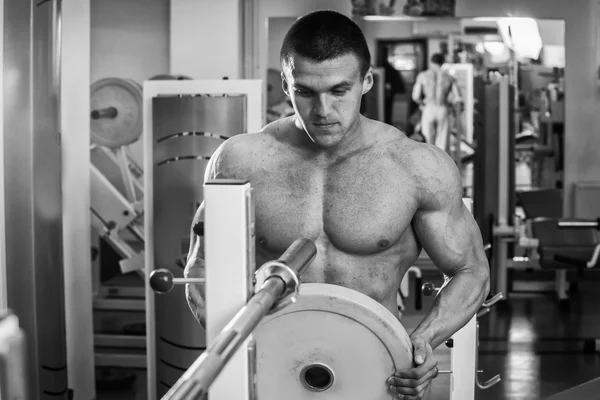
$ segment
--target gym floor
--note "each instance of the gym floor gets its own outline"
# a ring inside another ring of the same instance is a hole
[[[476,390],[476,400],[531,400],[542,399],[600,376],[600,352],[584,353],[583,348],[586,339],[600,337],[600,289],[600,275],[587,271],[584,277],[578,280],[579,291],[572,294],[569,312],[561,311],[552,293],[512,294],[508,307],[493,308],[490,313],[480,318],[479,368],[484,372],[479,376],[482,382],[497,374],[501,375],[502,381],[488,390]],[[117,391],[100,391],[96,400],[146,400],[146,381],[145,370],[138,370],[136,382],[129,389]],[[444,400],[448,398],[450,376],[441,375],[434,380],[427,400]],[[408,299],[405,324],[408,330],[413,322],[422,317],[424,311],[414,311],[414,301]],[[442,346],[436,352],[440,369],[449,369],[449,350]],[[437,284],[441,283],[438,274],[432,276],[424,275],[424,281],[431,281]],[[432,298],[424,298],[423,310],[427,310],[432,302]],[[529,280],[535,277],[524,274],[520,278]]]

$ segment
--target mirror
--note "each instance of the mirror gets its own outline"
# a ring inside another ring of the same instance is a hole
[[[511,129],[515,139],[514,154],[514,191],[543,188],[562,189],[564,126],[564,107],[565,25],[563,20],[535,20],[527,18],[425,18],[364,16],[354,18],[365,34],[371,52],[375,76],[375,84],[372,90],[364,96],[360,111],[368,118],[380,120],[396,127],[414,140],[427,141],[423,129],[425,108],[413,100],[413,93],[418,75],[430,68],[432,55],[438,53],[444,56],[443,70],[455,83],[460,98],[454,98],[451,90],[445,100],[448,104],[447,129],[444,140],[438,141],[453,158],[461,171],[465,197],[473,197],[475,185],[485,185],[487,182],[476,182],[474,176],[474,162],[477,153],[476,126],[483,123],[477,117],[477,85],[497,81],[500,76],[507,76],[515,89],[510,111]],[[268,18],[268,103],[267,122],[293,114],[293,107],[281,89],[279,51],[284,35],[297,18]]]

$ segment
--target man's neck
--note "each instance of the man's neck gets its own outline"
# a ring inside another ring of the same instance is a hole
[[[300,131],[304,147],[305,147],[315,154],[317,158],[327,162],[333,162],[365,147],[365,135],[364,131],[365,127],[365,122],[363,117],[359,115],[354,124],[339,143],[331,147],[321,147],[313,142],[298,122],[295,125]]]

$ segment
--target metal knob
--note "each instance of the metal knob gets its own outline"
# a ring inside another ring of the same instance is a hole
[[[165,294],[169,292],[173,289],[174,285],[193,284],[205,283],[205,278],[174,278],[172,273],[167,269],[156,269],[150,273],[149,279],[149,283],[153,291],[158,294]]]
[[[423,283],[422,290],[423,295],[427,296],[431,296],[437,293],[438,290],[439,292],[439,288],[435,287],[434,283],[428,282],[424,284]]]

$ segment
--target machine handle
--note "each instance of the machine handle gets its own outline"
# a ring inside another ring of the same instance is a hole
[[[487,381],[483,383],[480,382],[478,377],[477,376],[476,383],[476,384],[479,389],[485,390],[490,388],[495,385],[501,381],[501,377],[500,375],[496,375]]]
[[[502,292],[501,292],[499,293],[498,293],[490,299],[482,303],[482,307],[487,308],[489,308],[505,298]]]
[[[280,262],[285,264],[300,277],[313,260],[317,253],[317,249],[315,245],[310,239],[300,238],[293,242],[278,260]]]
[[[426,282],[426,283],[422,285],[422,291],[423,295],[427,296],[431,296],[437,293],[440,289],[436,287],[435,286],[432,282]]]
[[[173,289],[174,285],[195,284],[205,283],[205,278],[174,278],[172,273],[167,269],[156,269],[151,272],[149,276],[149,283],[153,291],[158,294],[164,294],[168,293]]]
[[[479,380],[479,373],[483,371],[479,371],[479,350],[478,352],[479,346],[479,322],[476,322],[476,331],[477,345],[477,349],[475,353],[475,360],[476,382],[476,386],[480,389],[485,390],[490,388],[495,385],[501,381],[501,377],[499,374],[486,381],[482,383]]]

